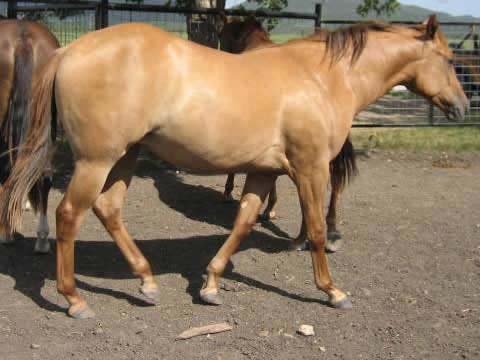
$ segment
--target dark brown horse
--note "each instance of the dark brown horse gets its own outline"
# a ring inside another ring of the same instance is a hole
[[[0,155],[0,183],[2,183],[9,177],[11,169],[16,161],[17,149],[21,144],[29,125],[29,118],[32,84],[34,76],[59,46],[58,42],[54,35],[44,26],[35,22],[19,20],[0,20]],[[40,212],[40,218],[37,230],[37,239],[34,250],[39,253],[45,253],[49,251],[49,244],[48,239],[49,229],[46,215],[48,196],[51,185],[51,171],[47,166],[44,176],[40,177],[30,192],[28,197],[35,210]],[[1,228],[0,233],[0,242],[7,243],[12,242],[14,238],[8,228]]]
[[[22,202],[43,173],[50,158],[52,123],[60,121],[74,156],[75,170],[63,198],[56,211],[57,229],[57,288],[69,303],[68,313],[75,318],[93,317],[94,313],[76,288],[74,273],[74,242],[88,210],[92,209],[119,247],[133,270],[141,279],[141,292],[153,300],[161,294],[149,264],[129,234],[122,219],[122,207],[133,172],[139,146],[143,146],[163,160],[196,173],[212,174],[247,173],[247,178],[232,232],[207,267],[208,276],[200,292],[201,299],[210,304],[222,304],[218,283],[229,260],[254,226],[262,205],[277,176],[288,175],[295,184],[299,195],[305,225],[304,230],[310,242],[313,271],[317,287],[328,295],[331,307],[348,308],[352,306],[347,294],[336,286],[330,275],[325,249],[326,229],[323,202],[329,179],[329,164],[341,150],[357,113],[399,84],[425,97],[442,110],[450,120],[462,120],[469,105],[451,63],[453,55],[434,15],[422,25],[407,27],[378,23],[364,23],[290,42],[286,45],[269,47],[234,55],[198,45],[146,24],[123,24],[87,34],[56,52],[44,68],[34,89],[31,125],[0,198],[0,222],[15,230],[22,220]]]
[[[330,163],[330,171],[331,193],[328,211],[326,216],[327,230],[327,238],[326,249],[332,252],[337,251],[341,245],[341,235],[337,228],[337,207],[339,196],[347,182],[358,173],[356,165],[354,148],[350,136],[346,140],[339,153]],[[219,35],[220,41],[220,49],[228,52],[237,54],[275,45],[267,32],[259,21],[253,17],[247,17],[245,20],[241,18],[230,18],[223,16],[221,19],[224,24]],[[274,208],[277,201],[276,185],[274,184],[268,196],[268,203],[262,215],[262,219],[273,219],[275,216]],[[234,186],[234,174],[229,174],[225,186],[224,197],[228,200],[232,199],[232,193]],[[305,240],[306,236],[303,230],[294,242],[293,248],[300,249],[304,249],[306,244]]]

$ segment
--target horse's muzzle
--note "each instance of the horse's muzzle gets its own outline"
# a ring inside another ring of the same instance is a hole
[[[468,112],[470,107],[470,103],[468,99],[460,99],[455,102],[455,103],[448,106],[446,108],[444,111],[447,118],[450,121],[460,122],[464,120],[466,112],[467,114]]]

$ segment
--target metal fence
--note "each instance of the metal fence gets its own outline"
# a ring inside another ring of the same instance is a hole
[[[455,124],[448,121],[440,110],[432,105],[423,98],[414,94],[401,86],[396,87],[387,94],[371,105],[357,116],[354,126],[361,127],[404,127],[468,125],[480,126],[480,57],[479,40],[473,40],[477,37],[475,27],[480,24],[476,23],[441,23],[441,29],[447,37],[450,47],[454,50],[455,56],[454,62],[458,77],[471,103],[471,109],[467,116],[464,124]],[[332,29],[353,24],[353,22],[345,21],[322,21],[322,27]],[[413,23],[405,21],[406,22],[395,22],[396,24],[409,25]]]
[[[183,9],[154,5],[141,5],[115,1],[76,1],[33,0],[25,2],[0,1],[0,15],[21,18],[32,18],[44,23],[55,33],[63,46],[87,32],[110,25],[129,22],[147,22],[186,38],[191,34],[193,26],[201,24],[219,12],[215,9]],[[474,40],[475,31],[474,26],[480,27],[480,23],[442,23],[441,27],[456,54],[456,65],[458,76],[471,102],[471,110],[463,124],[448,123],[443,114],[422,98],[401,87],[395,88],[358,115],[354,123],[355,127],[379,127],[446,126],[456,125],[465,126],[480,126],[480,52],[478,40]],[[318,27],[331,29],[352,24],[348,21],[322,21],[321,6],[317,4],[311,13],[303,13],[227,10],[223,12],[227,15],[253,15],[264,20],[264,25],[275,25],[269,34],[274,41],[281,43],[293,38],[303,37],[311,33]],[[399,22],[404,25],[411,22]],[[198,24],[192,19],[199,20]]]

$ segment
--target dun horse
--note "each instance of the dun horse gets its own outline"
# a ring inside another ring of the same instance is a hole
[[[160,292],[148,263],[125,228],[122,218],[122,206],[133,171],[133,165],[140,145],[146,146],[161,159],[194,172],[212,174],[246,172],[247,176],[237,216],[231,234],[207,267],[207,279],[200,291],[200,297],[205,303],[220,304],[219,281],[227,263],[255,223],[261,207],[277,176],[287,174],[297,187],[308,236],[316,285],[328,295],[330,304],[337,308],[350,308],[351,303],[346,294],[335,285],[330,276],[325,252],[326,230],[323,202],[329,178],[329,163],[338,154],[348,135],[355,115],[398,83],[429,99],[451,119],[462,120],[468,104],[451,63],[452,55],[433,15],[424,26],[403,27],[377,23],[364,23],[292,42],[235,55],[197,45],[146,24],[125,24],[90,33],[56,52],[44,69],[34,90],[31,126],[0,198],[0,221],[15,229],[20,225],[22,211],[22,202],[41,175],[50,158],[51,134],[55,111],[74,154],[75,170],[66,192],[57,209],[57,287],[69,303],[68,313],[76,319],[95,316],[76,288],[74,276],[74,241],[88,209],[92,208],[123,253],[133,270],[142,280],[141,291],[147,297],[156,298]]]
[[[0,127],[0,183],[4,182],[8,177],[17,156],[17,149],[24,137],[24,132],[28,126],[29,116],[29,105],[31,98],[32,79],[35,73],[46,63],[48,59],[59,46],[55,37],[45,26],[29,21],[7,20],[0,20],[0,27]],[[51,186],[51,180],[49,167],[47,164],[44,176],[40,177],[30,191],[29,198],[35,210],[40,210],[40,217],[37,232],[38,237],[35,246],[35,251],[41,253],[49,253],[49,245],[48,238],[49,230],[46,213],[47,209],[48,194]],[[6,227],[0,230],[0,242],[9,243],[15,239]]]
[[[329,172],[330,170],[331,193],[328,211],[326,216],[327,232],[327,238],[326,249],[332,252],[337,251],[341,245],[341,235],[337,228],[337,207],[339,196],[345,185],[358,171],[356,165],[354,149],[350,137],[347,138],[339,153],[330,163]],[[236,54],[274,45],[268,34],[263,28],[260,22],[253,17],[249,17],[245,20],[239,19],[230,19],[224,16],[222,19],[224,25],[220,33],[220,46],[221,50]],[[275,216],[274,208],[277,201],[276,185],[274,184],[268,196],[268,203],[262,215],[263,219],[273,219]],[[302,230],[299,235],[295,240],[292,247],[298,249],[306,249],[306,234],[304,230],[304,222],[302,219]],[[225,186],[224,195],[226,199],[232,199],[232,193],[234,186],[234,174],[229,174]]]

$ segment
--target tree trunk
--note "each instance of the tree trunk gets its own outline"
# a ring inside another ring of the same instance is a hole
[[[216,25],[217,17],[214,15],[189,15],[187,18],[187,25],[188,39],[197,43],[217,49],[219,41]],[[195,0],[195,6],[198,8],[216,8],[222,11],[225,7],[225,0]]]

